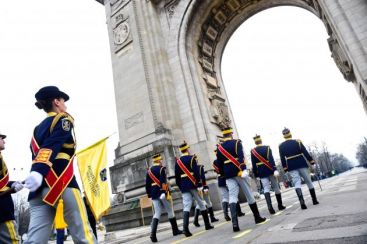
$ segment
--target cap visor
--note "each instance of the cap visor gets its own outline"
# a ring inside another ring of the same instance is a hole
[[[70,100],[69,99],[69,96],[65,93],[61,91],[60,92],[60,97],[61,97],[66,101]]]

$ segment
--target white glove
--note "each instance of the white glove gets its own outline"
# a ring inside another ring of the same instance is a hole
[[[203,191],[203,187],[198,187],[197,190],[199,191]]]
[[[242,173],[241,177],[243,178],[247,178],[249,175],[248,171],[246,170],[245,169]]]
[[[24,187],[22,183],[18,181],[14,182],[11,186],[11,188],[15,190],[15,192],[17,192],[23,189],[23,187]]]
[[[163,200],[166,198],[165,193],[163,193],[160,195],[160,199]]]
[[[31,171],[27,178],[26,177],[24,186],[30,190],[30,192],[33,192],[37,190],[41,185],[43,180],[43,176],[39,173],[35,171]]]
[[[208,193],[209,190],[207,188],[203,190],[204,193]]]
[[[277,177],[279,176],[279,171],[277,170],[274,171],[274,176]]]

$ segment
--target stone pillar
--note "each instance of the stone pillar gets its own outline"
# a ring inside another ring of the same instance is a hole
[[[179,115],[176,110],[177,104],[174,91],[166,52],[164,46],[164,40],[156,10],[151,2],[135,0],[105,0],[105,4],[113,67],[120,143],[115,152],[116,156],[115,164],[111,169],[112,189],[113,193],[118,193],[117,185],[122,190],[126,200],[139,196],[145,193],[143,186],[145,181],[146,170],[151,162],[151,156],[155,153],[162,153],[168,170],[172,175],[175,155],[173,132],[179,135]]]

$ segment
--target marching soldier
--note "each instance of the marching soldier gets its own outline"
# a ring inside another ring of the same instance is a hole
[[[192,236],[189,230],[189,217],[190,211],[192,204],[194,198],[199,205],[200,209],[205,225],[205,229],[208,230],[214,228],[210,224],[207,210],[200,196],[199,195],[198,190],[202,190],[199,169],[195,155],[189,155],[189,145],[185,142],[179,146],[182,156],[177,159],[175,166],[175,175],[176,183],[182,193],[184,209],[183,210],[183,231],[186,237]]]
[[[218,182],[218,186],[220,190],[222,202],[222,206],[224,217],[226,221],[230,221],[231,219],[228,214],[229,200],[229,193],[225,178],[223,172],[220,171],[219,168],[218,162],[215,158],[212,165],[214,169],[218,176],[217,178]],[[245,215],[241,210],[240,204],[241,203],[237,202],[236,207],[237,209],[237,213],[238,217],[244,216]],[[218,150],[214,150],[215,154],[217,151]]]
[[[256,147],[251,150],[251,159],[253,168],[253,172],[255,177],[260,179],[264,189],[264,193],[269,212],[271,214],[275,214],[275,212],[272,205],[270,193],[270,188],[273,187],[277,201],[279,210],[282,210],[286,208],[282,203],[282,199],[281,194],[278,183],[276,177],[278,177],[279,173],[277,169],[273,158],[272,151],[270,147],[262,144],[262,140],[260,136],[261,135],[257,135],[253,138],[255,142]]]
[[[173,209],[171,205],[171,198],[167,181],[166,172],[166,168],[162,166],[162,158],[160,154],[155,154],[152,159],[153,159],[153,165],[147,170],[146,181],[146,190],[148,197],[152,199],[154,209],[154,213],[151,225],[151,233],[150,238],[152,242],[157,242],[157,238],[156,235],[158,223],[161,215],[161,205],[166,210],[170,222],[172,227],[172,231],[174,236],[182,234],[182,231],[178,229],[176,220]]]
[[[248,172],[247,170],[241,141],[233,139],[233,132],[232,128],[227,128],[222,131],[224,137],[223,142],[217,145],[217,159],[220,171],[224,174],[229,191],[229,202],[231,214],[233,229],[234,233],[240,231],[238,223],[237,207],[236,206],[238,200],[239,188],[243,191],[245,195],[251,210],[253,213],[256,225],[266,221],[266,218],[261,217],[255,200],[253,195],[249,184],[246,179],[248,176]]]
[[[288,128],[284,128],[282,132],[285,139],[286,140],[279,145],[279,151],[282,164],[285,172],[289,172],[292,178],[292,182],[295,187],[296,192],[299,199],[300,203],[302,209],[307,209],[303,196],[301,186],[301,177],[303,178],[307,185],[309,189],[312,199],[314,205],[319,204],[318,199],[317,201],[315,190],[313,185],[311,179],[308,169],[309,168],[308,161],[313,167],[315,164],[315,162],[301,141],[301,140],[292,139],[292,134]]]
[[[204,167],[205,166],[200,164],[199,166],[198,164],[199,169],[199,173],[203,190],[200,192],[199,193],[202,197],[204,199],[210,218],[211,223],[219,221],[215,218],[214,213],[212,206],[212,203],[210,199],[209,192],[209,187],[206,182],[206,180]],[[200,225],[198,221],[199,217],[200,209],[199,204],[196,202],[194,221],[195,222],[193,222],[196,227],[200,227]]]
[[[66,112],[67,108],[65,102],[69,100],[69,96],[54,86],[47,86],[40,89],[35,95],[37,101],[35,105],[46,112],[47,116],[34,130],[31,145],[32,158],[33,162],[31,167],[31,171],[25,181],[25,187],[30,190],[28,199],[30,204],[30,220],[27,243],[47,243],[52,229],[52,225],[55,215],[57,205],[63,203],[63,208],[59,212],[64,214],[65,219],[74,242],[79,243],[97,243],[88,221],[87,214],[73,170],[73,161],[75,154],[76,143],[73,131],[74,121],[72,117]]]
[[[6,165],[1,154],[1,151],[5,149],[5,140],[6,136],[0,133],[0,243],[9,243],[14,244],[19,243],[19,238],[17,230],[17,225],[15,221],[14,210],[14,204],[11,195],[13,193],[20,191],[23,187],[22,183],[19,182],[9,181],[9,173]]]

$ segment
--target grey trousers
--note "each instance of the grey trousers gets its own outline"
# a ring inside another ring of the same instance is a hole
[[[3,244],[18,244],[19,242],[19,237],[17,231],[17,226],[15,221],[14,220],[11,220],[7,221],[0,223],[0,243]]]
[[[64,217],[65,221],[68,225],[68,228],[74,242],[80,244],[93,244],[97,242],[89,223],[85,206],[79,190],[74,188],[66,188],[61,197],[64,202]],[[31,244],[47,244],[50,235],[52,231],[56,210],[55,208],[45,203],[42,199],[46,194],[49,188],[44,188],[41,195],[31,200],[30,201],[30,222],[28,230],[28,240],[24,243]]]
[[[313,189],[314,188],[313,184],[311,180],[310,174],[308,168],[300,168],[295,170],[289,171],[289,172],[292,178],[292,182],[296,189],[297,188],[301,188],[301,177],[303,178],[309,189]]]
[[[207,208],[211,208],[212,207],[212,203],[210,197],[209,192],[205,193],[206,192],[203,192],[202,197],[204,201],[203,203]],[[199,209],[200,209],[200,208],[199,204],[195,201],[196,207],[194,208]]]
[[[183,211],[189,212],[191,208],[194,199],[199,205],[199,207],[201,211],[207,210],[206,209],[206,208],[201,197],[199,195],[197,190],[195,189],[191,189],[190,192],[186,192],[182,193],[183,201],[183,205],[184,207]]]
[[[228,185],[229,195],[229,203],[237,203],[238,201],[239,189],[241,189],[245,195],[247,200],[248,204],[252,204],[255,203],[255,200],[249,184],[247,180],[244,178],[236,176],[228,179],[226,179],[227,187]]]
[[[229,191],[227,186],[223,187],[219,187],[221,194],[222,202],[229,202]]]
[[[277,179],[276,178],[274,175],[270,175],[270,176],[263,178],[260,179],[262,183],[264,189],[264,193],[266,193],[270,192],[271,186],[273,187],[275,193],[278,194],[280,193],[280,191]]]
[[[166,198],[162,200],[160,199],[154,199],[152,200],[153,204],[154,213],[153,218],[157,218],[159,221],[162,211],[162,207],[166,210],[169,219],[173,218],[174,216],[173,210],[171,205],[171,201],[168,201]]]

